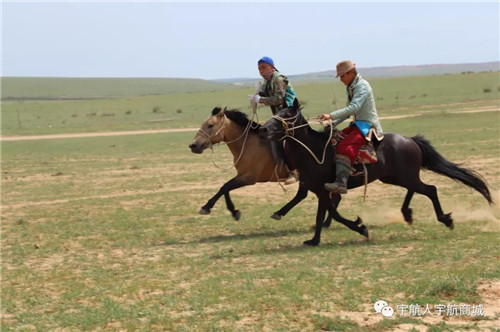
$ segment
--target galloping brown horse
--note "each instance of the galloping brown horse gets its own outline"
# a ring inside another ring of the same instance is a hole
[[[272,155],[270,142],[260,139],[258,135],[258,129],[260,125],[248,119],[247,115],[237,110],[228,110],[215,107],[212,112],[211,116],[204,121],[189,147],[193,153],[201,153],[207,148],[224,141],[228,146],[234,158],[234,162],[237,175],[222,186],[218,192],[199,210],[199,214],[208,214],[219,198],[224,195],[227,207],[235,220],[240,220],[241,212],[235,208],[229,195],[229,191],[245,186],[254,184],[258,182],[276,182],[280,179],[288,178],[288,172],[285,167],[277,167]],[[296,196],[287,204],[271,216],[274,219],[278,220],[307,196],[307,190],[301,183]],[[331,222],[331,215],[329,214],[325,222]],[[333,213],[334,218],[338,217]]]

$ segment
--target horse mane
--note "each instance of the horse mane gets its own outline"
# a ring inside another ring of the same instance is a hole
[[[247,127],[250,121],[250,119],[248,119],[248,115],[242,112],[237,109],[232,109],[228,110],[226,109],[224,114],[233,122],[239,126],[243,128]],[[256,123],[257,122],[252,121],[250,129],[252,131],[256,131],[260,128],[260,124]],[[212,115],[216,115],[223,109],[219,107],[215,107],[212,111]]]

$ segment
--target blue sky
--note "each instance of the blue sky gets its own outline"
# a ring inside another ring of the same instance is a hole
[[[4,2],[2,6],[2,76],[120,77],[184,77],[208,79],[242,77],[257,77],[256,61],[264,55],[273,57],[278,69],[288,75],[333,69],[337,61],[351,58],[360,67],[499,61],[499,2],[477,3],[382,3],[306,3],[220,2],[216,3],[154,2],[91,2],[16,3]]]

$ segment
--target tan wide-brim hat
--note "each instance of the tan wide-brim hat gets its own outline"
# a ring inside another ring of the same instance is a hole
[[[337,73],[335,77],[338,77],[350,71],[351,70],[356,68],[356,65],[350,60],[340,61],[336,66],[336,69]]]

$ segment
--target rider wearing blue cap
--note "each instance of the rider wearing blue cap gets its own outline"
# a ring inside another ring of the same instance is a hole
[[[258,61],[258,69],[261,76],[264,80],[264,82],[258,82],[255,87],[255,95],[249,95],[250,101],[270,106],[273,115],[283,108],[284,104],[289,107],[293,106],[294,99],[296,98],[295,91],[289,82],[287,77],[279,72],[275,67],[273,59],[265,56]],[[286,160],[283,146],[281,142],[272,141],[271,144],[273,156],[277,164],[281,166],[286,163],[291,176],[284,184],[290,184],[298,180],[298,176],[292,164]]]
[[[260,74],[264,80],[264,83],[260,82],[256,85],[256,94],[248,96],[252,102],[264,104],[270,106],[272,113],[275,114],[282,108],[284,100],[289,107],[293,106],[293,102],[296,97],[294,89],[289,82],[287,77],[278,71],[275,66],[272,58],[268,57],[262,57],[258,62],[258,69]]]

